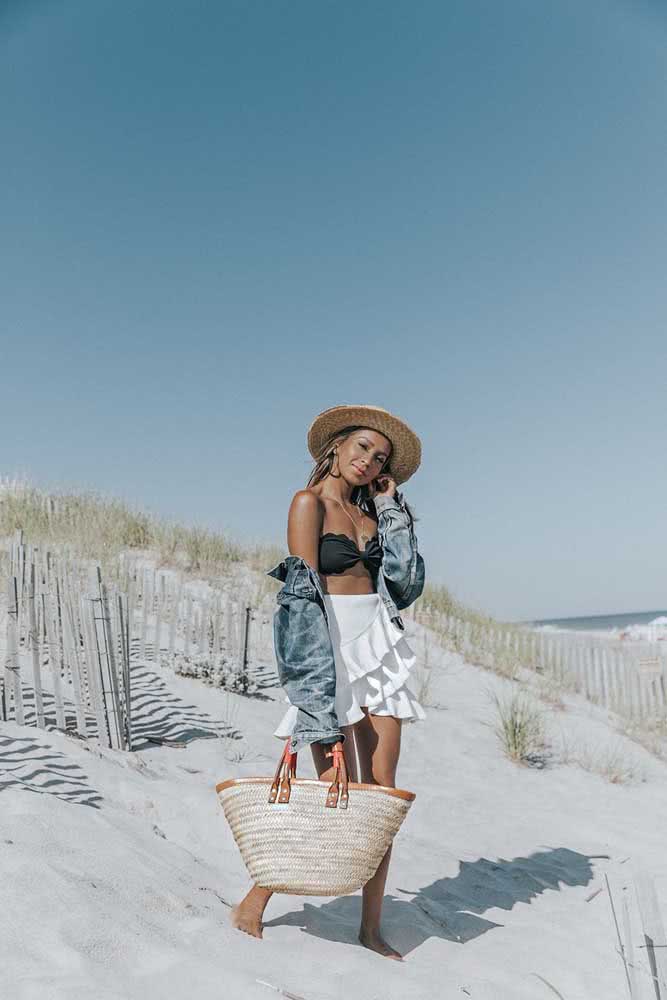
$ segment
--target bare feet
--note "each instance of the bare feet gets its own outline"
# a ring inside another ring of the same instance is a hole
[[[378,930],[367,930],[362,927],[359,932],[359,941],[366,947],[385,957],[400,961],[403,961],[403,957],[382,938]]]
[[[231,909],[230,919],[233,926],[257,938],[262,938],[262,916],[267,903],[273,892],[255,885],[250,890],[241,902]]]

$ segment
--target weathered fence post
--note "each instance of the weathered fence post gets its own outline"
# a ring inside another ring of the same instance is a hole
[[[47,634],[49,665],[51,671],[54,695],[56,723],[57,728],[66,730],[66,719],[64,707],[62,687],[60,642],[54,605],[55,598],[51,594],[42,593],[42,599],[44,618]]]
[[[19,619],[18,582],[16,576],[9,577],[7,592],[7,658],[5,670],[5,677],[10,678],[14,699],[14,719],[20,725],[24,725],[24,716],[19,657]],[[7,687],[11,686],[8,682]]]
[[[140,642],[139,654],[141,661],[145,660],[146,654],[146,644],[148,621],[148,583],[147,579],[148,575],[146,568],[142,569],[141,598],[141,619]]]
[[[34,689],[36,722],[38,727],[44,729],[45,723],[42,685],[41,676],[40,651],[41,646],[38,628],[36,609],[37,594],[35,565],[33,561],[30,568],[30,586],[28,598],[29,606],[29,645],[32,658],[33,685]]]
[[[93,600],[93,607],[97,606],[99,626],[96,630],[98,637],[98,647],[100,651],[100,667],[103,673],[108,677],[109,687],[110,703],[107,707],[107,712],[111,709],[113,716],[113,724],[111,731],[116,740],[118,748],[123,748],[125,741],[123,735],[122,711],[121,710],[116,661],[106,586],[102,583],[100,567],[96,566],[91,573],[91,584],[94,588],[97,595]]]
[[[84,645],[84,654],[88,676],[90,697],[96,719],[98,740],[108,747],[112,745],[108,718],[103,688],[103,679],[101,674],[94,618],[93,603],[87,596],[81,595],[79,602],[80,613]]]
[[[241,671],[242,687],[244,694],[248,689],[248,677],[247,672],[248,650],[249,629],[250,623],[251,607],[246,605],[245,612],[243,643],[242,667]]]
[[[122,654],[123,687],[125,715],[124,716],[126,749],[132,750],[131,721],[131,684],[130,661],[129,626],[126,598],[124,603],[123,595],[117,593],[117,616]]]
[[[654,980],[654,987],[656,998],[663,1000],[667,997],[667,940],[655,890],[653,882],[648,873],[635,867],[633,873],[635,888],[648,959]]]

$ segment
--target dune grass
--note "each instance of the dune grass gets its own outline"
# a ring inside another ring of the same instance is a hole
[[[632,754],[628,754],[627,748],[620,738],[616,744],[595,746],[588,743],[575,743],[562,739],[558,757],[559,763],[577,766],[587,771],[598,775],[612,784],[628,784],[645,780],[644,769]]]
[[[155,555],[159,566],[172,566],[207,579],[228,576],[242,565],[257,571],[268,569],[287,554],[285,548],[269,542],[252,544],[244,543],[204,526],[188,524],[160,517],[117,497],[92,490],[44,490],[26,481],[0,480],[0,536],[9,537],[22,528],[26,542],[43,546],[66,547],[76,556],[96,560],[108,571],[112,571],[122,551],[149,552]],[[426,606],[434,616],[433,628],[441,641],[445,640],[442,624],[448,615],[472,624],[472,645],[489,624],[497,624],[493,619],[460,603],[445,586],[426,583],[423,594],[414,605],[416,614]],[[273,581],[267,578],[262,584],[264,597],[275,589]]]
[[[448,588],[444,585],[426,582],[423,592],[418,601],[419,607],[428,607],[431,612],[438,616],[450,616],[476,624],[480,628],[490,623],[497,624],[491,616],[467,606],[456,599]]]
[[[79,491],[47,492],[27,483],[0,482],[0,535],[9,536],[21,528],[28,542],[45,546],[66,546],[76,555],[96,560],[106,567],[115,562],[122,551],[130,550],[155,552],[159,565],[172,565],[207,578],[227,575],[240,563],[257,570],[269,568],[284,554],[276,544],[243,544],[207,527],[189,525],[153,515],[122,500],[96,491]]]
[[[620,734],[624,735],[647,750],[660,760],[667,761],[667,719],[663,718],[653,718],[640,721],[619,719],[617,730]]]
[[[490,696],[496,708],[497,718],[494,729],[506,756],[516,763],[534,766],[544,766],[548,755],[543,714],[522,691],[514,691],[509,697],[501,698],[495,691]]]

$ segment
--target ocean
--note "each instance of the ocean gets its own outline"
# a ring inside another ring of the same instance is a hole
[[[609,630],[617,628],[624,628],[632,624],[645,625],[660,616],[667,616],[667,611],[662,610],[654,611],[621,613],[623,614],[604,615],[538,620],[520,623],[535,626],[552,626],[558,628],[577,630]]]

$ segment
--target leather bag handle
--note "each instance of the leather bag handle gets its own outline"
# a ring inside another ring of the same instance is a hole
[[[328,790],[325,802],[325,807],[346,809],[348,805],[348,775],[342,742],[337,741],[330,751],[325,752],[325,756],[333,758],[333,765],[335,769],[334,777]],[[271,786],[268,800],[269,804],[289,802],[291,790],[291,778],[296,776],[296,768],[297,754],[289,752],[290,739],[288,738],[283,752],[278,762]]]
[[[348,775],[342,742],[338,741],[333,746],[331,751],[325,752],[325,756],[333,758],[332,764],[336,769],[332,783],[329,788],[325,805],[328,807],[336,808],[339,804],[341,809],[346,809],[348,805],[349,794],[348,793]]]
[[[290,740],[288,738],[283,753],[278,762],[270,790],[268,802],[272,805],[277,799],[280,803],[289,801],[291,788],[290,782],[291,778],[296,776],[296,768],[297,754],[289,752]]]

